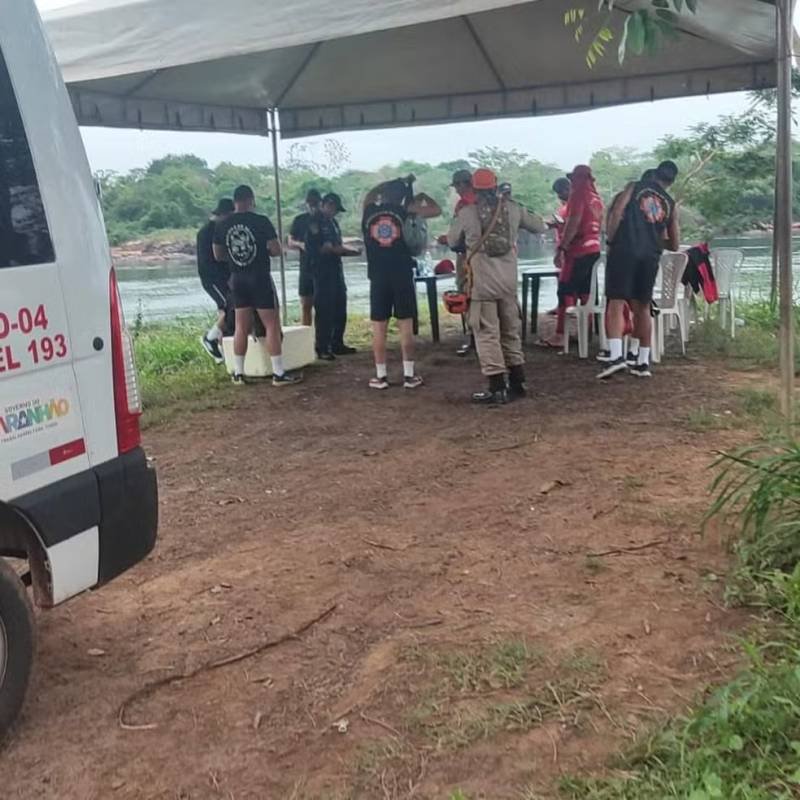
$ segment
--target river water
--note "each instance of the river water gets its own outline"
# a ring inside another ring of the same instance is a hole
[[[138,316],[145,321],[165,321],[212,313],[215,308],[201,287],[194,264],[164,262],[156,265],[124,266],[118,268],[118,276],[126,317],[130,323]],[[713,244],[718,247],[737,247],[745,252],[745,262],[737,284],[737,297],[744,299],[756,299],[765,297],[769,290],[771,262],[771,237],[766,234],[756,234],[745,237],[718,239]],[[350,312],[368,314],[369,285],[366,275],[366,262],[358,259],[346,259],[345,264]],[[551,242],[526,248],[520,260],[520,267],[552,264],[553,254]],[[292,260],[287,263],[287,298],[291,318],[297,314],[297,262]],[[552,279],[544,279],[541,285],[540,310],[553,306],[556,300],[556,282]],[[433,251],[434,259],[447,257],[447,252],[443,248]],[[800,255],[800,236],[794,239],[795,256]],[[277,262],[273,260],[274,278],[279,285]]]

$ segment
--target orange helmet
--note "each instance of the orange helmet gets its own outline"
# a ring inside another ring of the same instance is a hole
[[[492,170],[485,168],[479,168],[474,172],[472,181],[474,190],[496,190],[498,183],[496,174]]]

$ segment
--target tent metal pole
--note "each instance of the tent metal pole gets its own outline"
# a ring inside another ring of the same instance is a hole
[[[285,326],[288,322],[287,293],[286,284],[285,254],[283,228],[280,185],[280,171],[278,151],[278,131],[276,123],[276,108],[269,108],[269,127],[272,143],[273,163],[277,216],[277,230],[279,241],[281,246],[280,259],[281,287],[282,321]]]
[[[781,376],[780,407],[788,427],[794,422],[794,334],[792,242],[792,185],[792,49],[794,0],[776,0],[777,30],[777,98],[778,104],[777,143],[778,202],[776,208],[775,230],[774,234],[778,241],[780,329],[780,372]]]

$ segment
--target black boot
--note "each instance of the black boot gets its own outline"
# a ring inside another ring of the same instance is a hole
[[[489,383],[488,390],[474,393],[471,400],[475,403],[486,405],[505,405],[509,400],[505,375],[493,375],[489,377]]]
[[[515,365],[510,368],[509,377],[509,394],[512,399],[525,397],[527,393],[526,379],[523,365]]]

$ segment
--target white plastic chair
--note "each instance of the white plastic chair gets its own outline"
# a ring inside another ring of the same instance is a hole
[[[685,356],[688,337],[688,320],[680,290],[681,280],[688,262],[688,257],[687,253],[665,252],[661,257],[660,264],[661,278],[661,292],[657,299],[660,312],[654,320],[653,331],[653,347],[654,361],[660,361],[665,351],[665,339],[668,328],[665,323],[667,318],[677,321],[681,342],[682,351]]]
[[[735,316],[735,292],[738,273],[744,262],[744,254],[741,250],[729,248],[711,249],[711,262],[719,294],[719,316],[721,326],[725,328],[728,317],[731,337],[735,338],[736,321]]]
[[[566,308],[567,316],[563,339],[563,353],[567,354],[569,350],[570,339],[569,330],[569,320],[573,318],[576,320],[579,357],[586,360],[589,356],[589,327],[597,314],[601,319],[601,344],[605,338],[603,320],[605,309],[603,303],[599,302],[598,295],[598,273],[602,258],[598,258],[592,269],[590,288],[590,292],[586,303]]]

